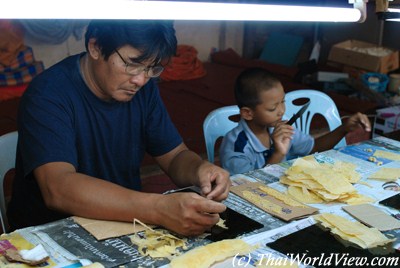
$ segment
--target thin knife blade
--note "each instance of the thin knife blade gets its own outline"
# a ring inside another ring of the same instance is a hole
[[[307,102],[307,103],[303,105],[301,109],[295,114],[291,117],[287,123],[287,124],[292,125],[298,118],[302,116],[302,114],[306,111],[310,104],[310,101]]]

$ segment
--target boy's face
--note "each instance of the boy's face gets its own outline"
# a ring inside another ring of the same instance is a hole
[[[283,87],[281,83],[277,83],[273,88],[266,90],[262,91],[259,96],[262,104],[257,105],[255,109],[252,110],[252,117],[253,123],[262,126],[273,127],[276,123],[281,122],[286,109],[285,104],[285,93]]]

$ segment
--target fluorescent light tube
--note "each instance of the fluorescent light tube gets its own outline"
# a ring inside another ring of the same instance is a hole
[[[400,9],[390,8],[387,11],[383,12],[377,13],[380,18],[385,20],[386,21],[395,21],[400,22]]]
[[[224,20],[228,21],[232,20],[245,21],[295,21],[342,22],[358,22],[362,16],[360,9],[355,8],[318,7],[304,6],[267,5],[261,4],[217,3],[195,2],[148,1],[120,0],[67,0],[63,1],[59,0],[9,0],[2,3],[0,11],[0,19],[141,19],[164,20]]]

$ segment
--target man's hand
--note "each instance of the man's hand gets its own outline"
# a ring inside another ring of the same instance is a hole
[[[202,193],[206,198],[211,200],[220,201],[225,200],[228,196],[229,191],[231,184],[230,177],[229,173],[225,170],[207,161],[203,161],[201,165],[199,166],[198,171],[199,185],[198,185],[201,189]]]
[[[194,193],[172,193],[174,194],[163,195],[160,197],[155,205],[156,213],[158,216],[158,222],[166,228],[182,235],[189,236],[199,235],[211,229],[219,220],[219,214],[226,210],[226,206],[223,204],[206,198]]]

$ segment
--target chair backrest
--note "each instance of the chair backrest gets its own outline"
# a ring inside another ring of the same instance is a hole
[[[342,123],[337,107],[332,99],[326,94],[320,91],[309,89],[305,89],[301,90],[295,90],[287,93],[285,98],[286,100],[286,111],[285,115],[288,119],[300,109],[302,105],[297,105],[292,102],[298,99],[310,99],[310,104],[307,110],[300,118],[296,120],[295,127],[305,133],[309,134],[311,122],[314,115],[319,114],[323,116],[326,120],[331,131],[340,126]],[[344,137],[334,148],[338,148],[346,146],[346,141]]]
[[[9,133],[0,136],[0,205],[1,213],[0,215],[1,225],[5,234],[8,230],[8,223],[6,213],[6,202],[4,192],[4,179],[7,172],[15,167],[16,155],[16,151],[18,136],[18,131],[13,132]]]
[[[230,120],[230,116],[239,114],[239,109],[237,105],[233,105],[231,106],[227,106],[216,109],[209,113],[205,119],[203,123],[203,129],[206,147],[208,160],[209,162],[214,163],[214,156],[215,144],[218,138],[225,136],[226,133],[238,125],[238,122]]]

